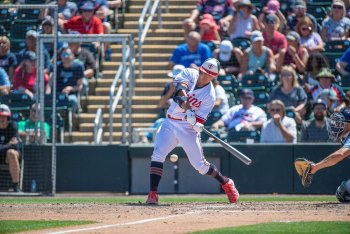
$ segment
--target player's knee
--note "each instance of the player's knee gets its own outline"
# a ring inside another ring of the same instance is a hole
[[[209,164],[205,163],[200,163],[202,164],[196,165],[194,166],[197,171],[202,175],[206,175],[209,169]]]
[[[343,181],[337,189],[335,194],[338,201],[341,202],[350,202],[350,193],[348,192],[347,191],[345,187],[345,181]]]

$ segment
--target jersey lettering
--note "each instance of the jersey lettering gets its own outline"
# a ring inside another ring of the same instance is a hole
[[[198,108],[199,108],[202,102],[203,101],[199,101],[197,98],[193,97],[196,95],[194,94],[189,94],[188,98],[188,102],[189,102],[191,106]]]

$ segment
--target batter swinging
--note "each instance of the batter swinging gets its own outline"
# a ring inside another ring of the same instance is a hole
[[[167,117],[164,121],[157,134],[150,169],[150,190],[146,204],[158,204],[158,196],[157,192],[159,183],[163,173],[163,164],[167,155],[180,143],[186,153],[191,164],[197,171],[203,175],[209,175],[218,180],[231,203],[236,203],[239,197],[239,194],[232,180],[222,175],[215,165],[207,162],[203,154],[200,138],[200,133],[203,128],[203,124],[214,106],[215,94],[214,88],[211,82],[218,75],[220,68],[219,62],[215,58],[210,58],[205,61],[198,70],[190,68],[186,68],[179,74],[175,78],[171,86],[174,101],[169,108],[167,112]]]

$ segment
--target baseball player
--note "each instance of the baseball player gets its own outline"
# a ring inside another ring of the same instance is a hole
[[[180,143],[186,153],[191,164],[200,174],[211,176],[218,180],[222,187],[228,197],[230,203],[237,203],[239,194],[232,180],[222,175],[215,165],[206,161],[201,147],[200,134],[203,128],[203,124],[206,120],[207,116],[211,111],[214,105],[215,99],[215,91],[211,81],[218,76],[220,65],[218,61],[213,58],[209,58],[200,66],[199,71],[192,68],[187,68],[183,70],[175,78],[172,83],[170,92],[173,92],[173,101],[167,111],[167,116],[162,125],[159,129],[156,137],[154,150],[151,158],[150,171],[150,190],[146,204],[158,204],[158,196],[157,192],[159,183],[163,173],[163,164],[168,154]]]
[[[333,113],[327,121],[327,129],[329,134],[329,138],[334,141],[341,141],[343,146],[339,149],[329,155],[318,163],[315,163],[303,158],[296,159],[295,163],[295,167],[302,180],[302,185],[306,187],[310,186],[312,182],[313,176],[315,173],[324,168],[333,166],[335,165],[344,159],[350,156],[350,109],[343,108],[340,112]],[[350,179],[342,182],[336,191],[336,197],[339,202],[350,202]]]

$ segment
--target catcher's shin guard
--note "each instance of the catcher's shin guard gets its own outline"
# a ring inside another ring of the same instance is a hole
[[[236,189],[233,181],[231,180],[233,179],[228,179],[228,180],[224,185],[223,183],[222,188],[225,192],[228,198],[230,203],[236,203],[238,201],[239,197],[239,193],[237,189]]]

